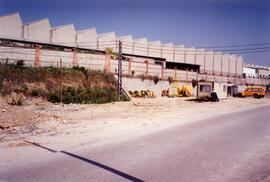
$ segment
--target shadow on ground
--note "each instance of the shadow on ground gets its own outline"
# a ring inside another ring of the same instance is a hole
[[[22,140],[25,142],[31,144],[35,146],[43,149],[53,153],[61,153],[66,155],[77,159],[95,166],[103,169],[114,174],[122,177],[128,180],[135,182],[144,182],[144,181],[138,178],[137,178],[125,173],[113,168],[100,163],[95,161],[78,155],[65,151],[57,151],[47,147],[41,145],[35,142],[31,142],[26,140]]]

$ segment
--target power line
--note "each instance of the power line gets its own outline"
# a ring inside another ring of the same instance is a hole
[[[245,44],[233,45],[219,46],[201,46],[196,48],[222,48],[237,47],[250,47],[259,46],[266,45],[270,45],[270,43],[260,43],[256,44]]]
[[[270,45],[270,43],[258,43],[256,44],[245,44],[233,45],[217,46],[208,46],[192,47],[185,47],[182,45],[184,49],[185,48],[192,48],[196,49],[200,48],[201,49],[206,48],[204,49],[217,48],[222,48],[239,47],[253,47],[257,46]],[[131,45],[130,44],[142,45],[146,46],[149,45],[147,46],[160,47],[169,47],[169,48],[173,47],[182,48],[182,47],[176,47],[180,45],[165,45],[163,44],[157,45],[149,43],[142,43],[126,41],[122,41],[123,43]]]

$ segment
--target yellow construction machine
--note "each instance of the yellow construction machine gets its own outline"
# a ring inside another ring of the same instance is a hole
[[[171,87],[170,87],[167,89],[162,90],[161,93],[162,98],[163,96],[172,97],[187,97],[191,96],[191,89],[192,91],[191,87],[186,84],[185,84],[181,86],[179,86],[179,81],[177,77],[177,72],[175,72],[174,78],[172,82]]]
[[[150,90],[142,90],[140,91],[136,90],[133,92],[134,91],[129,91],[130,96],[135,97],[152,98],[156,97],[155,96],[154,92]]]

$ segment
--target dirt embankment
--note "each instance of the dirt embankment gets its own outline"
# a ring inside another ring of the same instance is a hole
[[[37,124],[44,121],[57,118],[57,116],[51,113],[44,112],[46,109],[54,107],[54,103],[58,103],[61,101],[66,104],[75,103],[83,104],[104,103],[113,102],[117,100],[117,84],[112,75],[99,71],[87,70],[83,67],[63,68],[60,70],[59,68],[49,67],[37,68],[25,67],[22,61],[21,61],[16,64],[0,64],[0,129],[4,130],[9,129],[19,128],[25,131],[30,131],[34,130]]]

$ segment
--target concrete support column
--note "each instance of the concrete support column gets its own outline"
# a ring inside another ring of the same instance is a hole
[[[174,67],[174,80],[177,80],[177,69],[178,68]]]
[[[206,55],[204,53],[204,73],[206,73]]]
[[[74,66],[78,66],[78,63],[77,50],[75,49],[72,50],[73,54],[73,60],[72,65]]]
[[[186,69],[186,84],[188,80],[188,69]]]
[[[164,75],[163,77],[164,73],[164,67],[162,62],[161,69],[161,79],[163,79]]]
[[[128,59],[128,74],[131,75],[132,74],[131,69],[131,59]]]
[[[107,53],[105,55],[105,59],[104,70],[106,73],[110,73],[110,66],[111,58],[111,54]]]
[[[146,75],[148,75],[149,71],[149,63],[146,59],[145,63],[146,65]]]
[[[41,46],[37,45],[35,47],[35,57],[34,66],[36,67],[40,67],[41,66],[40,57],[40,50]]]

